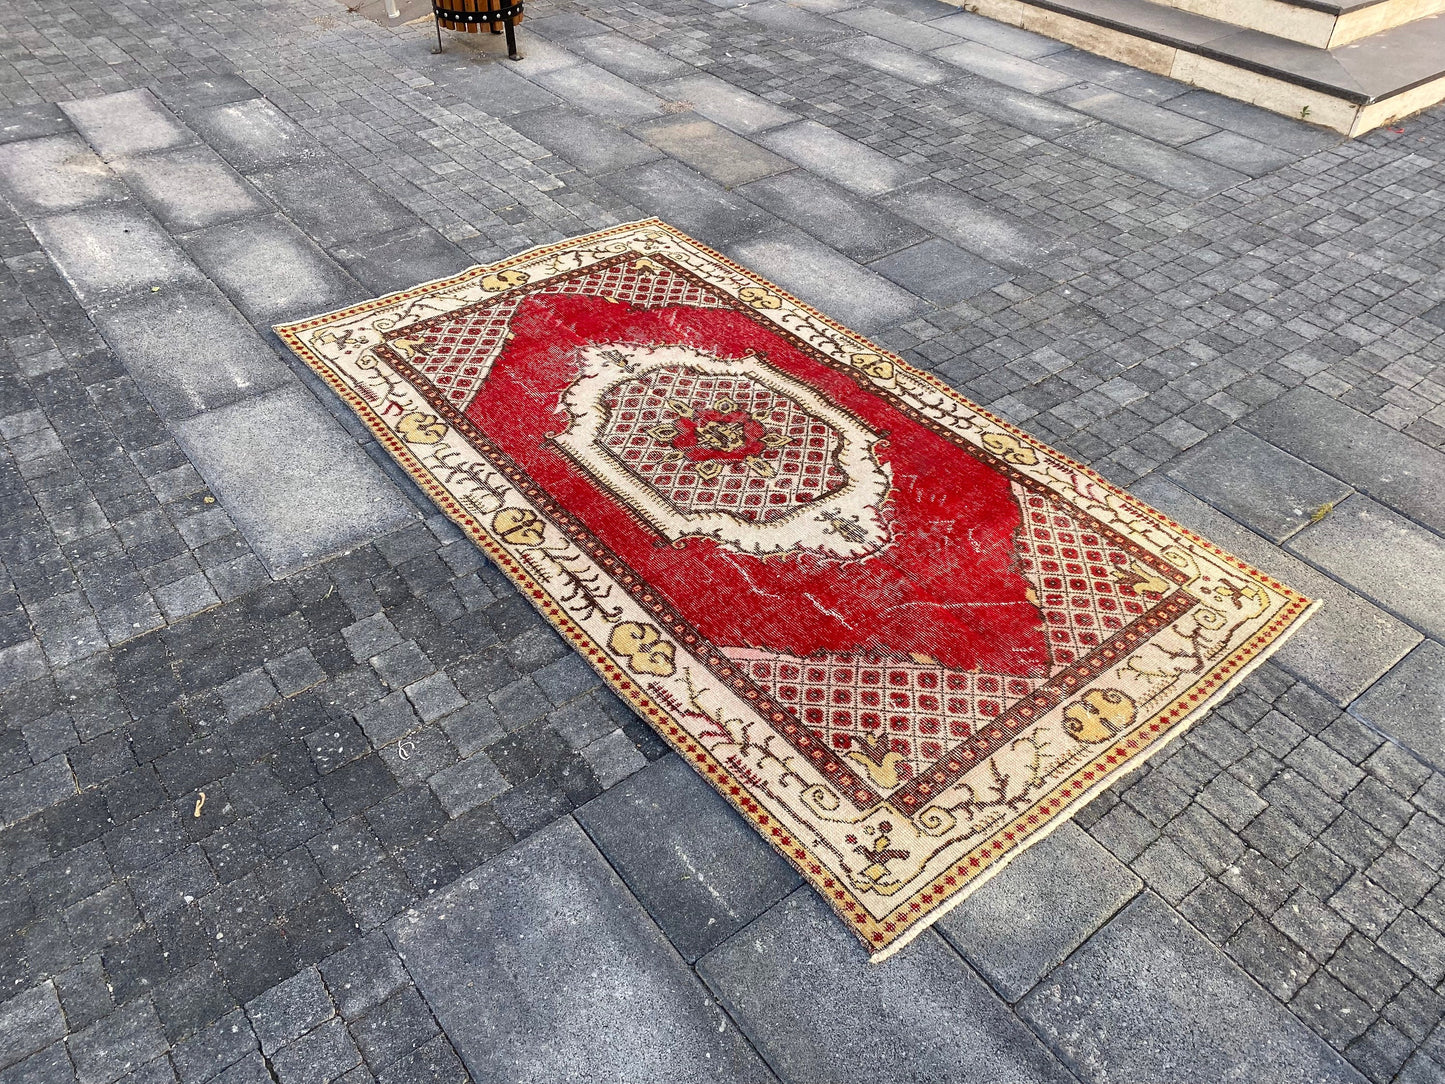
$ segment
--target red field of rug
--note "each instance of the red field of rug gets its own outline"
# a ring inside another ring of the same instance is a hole
[[[1069,813],[1161,745],[1295,627],[1310,603],[768,283],[654,220],[575,239],[276,331],[347,400],[412,476],[483,547],[606,678],[813,884],[878,957],[897,947]]]

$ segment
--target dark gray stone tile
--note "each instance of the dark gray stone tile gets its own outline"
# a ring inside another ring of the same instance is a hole
[[[660,94],[691,107],[694,112],[743,135],[751,135],[798,119],[796,114],[761,97],[712,75],[700,73],[658,84],[653,89]]]
[[[560,105],[560,99],[527,78],[499,65],[473,65],[434,75],[436,82],[465,100],[476,104],[491,116],[505,118],[516,114]],[[538,71],[533,46],[529,43],[527,54],[527,71]],[[529,28],[536,24],[529,21]]]
[[[998,84],[977,76],[939,89],[955,98],[967,109],[1002,121],[1022,131],[1049,140],[1097,124],[1094,118],[1041,97]]]
[[[165,79],[153,85],[151,89],[167,107],[182,117],[199,109],[242,101],[259,97],[261,93],[240,75],[207,73],[202,75]]]
[[[579,63],[545,73],[529,76],[546,89],[580,109],[608,119],[625,123],[663,114],[664,101],[593,64]]]
[[[785,39],[799,37],[807,39],[809,44],[831,37],[841,37],[851,32],[847,28],[802,8],[773,0],[745,5],[737,10],[743,18],[778,32],[778,36]]]
[[[216,288],[207,283],[201,286],[144,294],[102,307],[92,314],[97,327],[148,399],[165,420],[179,419],[281,386],[294,379],[288,367]]]
[[[606,33],[609,29],[606,25],[577,13],[566,12],[557,14],[549,14],[542,18],[529,20],[528,25],[530,31],[556,42],[569,42]]]
[[[1070,1081],[1070,1077],[977,975],[930,930],[880,965],[870,964],[866,950],[809,887],[800,889],[700,961],[697,969],[768,1062],[784,1080],[804,1082],[825,1079],[869,1081],[875,1084],[955,1080],[965,1066],[968,1079],[998,1084]]]
[[[1300,386],[1260,408],[1238,424],[1281,448],[1437,531],[1445,531],[1445,454],[1312,389]]]
[[[317,169],[305,163],[285,165],[273,171],[252,175],[251,181],[283,210],[285,214],[319,244],[328,248],[344,242],[352,242],[415,224],[417,218],[397,201],[357,173],[333,163],[327,169]]]
[[[476,263],[468,255],[429,226],[419,224],[339,247],[332,253],[349,274],[370,292],[380,294],[408,288],[421,283],[448,277],[459,273]]]
[[[1299,155],[1309,154],[1339,144],[1343,138],[1338,133],[1243,102],[1198,89],[1190,89],[1168,100],[1167,108],[1218,127],[1235,132],[1272,147]]]
[[[1249,1080],[1255,1084],[1343,1083],[1362,1084],[1365,1079],[1151,892],[1135,900],[1019,1004],[1018,1011],[1084,1082]]]
[[[604,173],[655,160],[662,156],[659,151],[621,131],[611,124],[570,108],[547,108],[510,117],[509,125],[528,138],[588,173]]]
[[[902,18],[880,7],[867,5],[840,11],[833,16],[836,21],[917,53],[957,43],[960,36],[950,32],[945,19],[931,24],[924,24],[909,18]],[[997,25],[990,20],[980,18],[979,21]]]
[[[1157,474],[1133,485],[1132,491],[1155,508],[1306,595],[1324,601],[1321,607],[1271,658],[1326,692],[1337,704],[1346,705],[1420,642],[1421,634],[1357,594],[1250,531]]]
[[[66,1034],[66,1024],[54,985],[48,981],[19,993],[0,1004],[0,1069],[7,1068],[43,1049]]]
[[[193,111],[187,115],[187,123],[236,168],[245,173],[275,168],[301,158],[324,159],[324,152],[316,140],[263,97]]]
[[[1231,426],[1195,445],[1166,467],[1165,473],[1181,486],[1273,541],[1282,542],[1310,522],[1312,514],[1325,505],[1342,501],[1351,491],[1348,486],[1247,431]]]
[[[108,295],[149,291],[156,286],[164,290],[201,282],[204,278],[176,243],[149,215],[129,203],[91,207],[45,218],[32,226],[34,233],[82,303],[92,303]]]
[[[852,261],[803,232],[784,225],[761,236],[727,245],[726,252],[734,259],[781,286],[815,308],[864,333],[876,333],[899,325],[929,308],[927,303]]]
[[[1263,176],[1298,160],[1300,155],[1285,148],[1269,145],[1231,131],[1222,131],[1185,145],[1183,149],[1190,153],[1255,177]]]
[[[285,574],[416,519],[416,509],[308,391],[298,388],[275,391],[175,423],[177,440],[246,539],[273,575]]]
[[[30,139],[0,145],[0,194],[24,216],[40,215],[73,210],[100,202],[126,198],[125,186],[77,135],[57,135],[46,138]]]
[[[813,120],[801,120],[760,134],[756,139],[764,146],[851,191],[864,196],[874,196],[891,191],[920,177],[916,170]]]
[[[1026,92],[1039,95],[1058,90],[1077,81],[1074,77],[977,42],[965,41],[933,51],[931,55],[955,66]]]
[[[1445,540],[1365,496],[1355,495],[1334,509],[1326,518],[1302,531],[1287,544],[1289,549],[1348,585],[1383,608],[1398,615],[1435,638],[1445,638]]]
[[[1248,179],[1245,174],[1107,125],[1099,125],[1061,137],[1059,143],[1135,175],[1195,198],[1205,198]]]
[[[1012,278],[1010,273],[991,263],[946,241],[931,239],[868,264],[869,269],[879,273],[911,292],[943,306],[949,306],[977,295]]]
[[[1438,770],[1445,769],[1445,646],[1434,640],[1425,640],[1350,706],[1350,712],[1394,738],[1436,766]]]
[[[602,177],[604,184],[646,212],[662,218],[714,248],[766,228],[775,220],[760,208],[676,162],[661,161],[633,167]]]
[[[865,263],[925,240],[930,236],[926,230],[868,201],[863,200],[805,170],[793,170],[745,185],[739,191],[750,200],[776,215],[802,228],[849,258]]]
[[[1047,269],[1068,246],[1016,217],[1001,212],[941,181],[928,181],[891,194],[882,200],[884,205],[921,226],[988,261],[1010,269]]]
[[[1018,856],[1003,870],[939,920],[936,927],[1009,1002],[1017,1001],[1043,976],[1068,957],[1137,893],[1143,883],[1112,855],[1072,822],[1066,822],[1044,839]]]
[[[932,28],[988,46],[995,50],[1025,59],[1034,59],[1068,49],[1064,43],[970,12],[958,12],[930,22]]]
[[[1187,84],[1079,49],[1069,48],[1038,58],[1041,64],[1073,76],[1077,79],[1108,87],[1141,101],[1156,102],[1171,100],[1189,89]]]
[[[104,159],[145,154],[195,142],[195,135],[183,125],[148,90],[133,90],[64,103],[62,107],[78,131]]]
[[[1055,101],[1155,141],[1173,146],[1200,141],[1218,131],[1213,126],[1137,99],[1131,98],[1117,91],[1088,83],[1080,83],[1050,95]],[[1220,159],[1204,154],[1216,162]]]
[[[568,44],[569,50],[629,82],[647,84],[658,80],[677,77],[689,71],[691,66],[629,37],[613,32],[571,39]]]
[[[642,139],[728,188],[792,169],[792,162],[763,149],[749,140],[707,120],[688,113],[662,118],[637,126],[632,130]]]
[[[173,232],[185,232],[248,216],[271,212],[271,206],[245,181],[209,148],[197,146],[136,158],[118,158],[111,164],[161,222]]]
[[[312,315],[364,299],[367,293],[290,222],[278,214],[219,225],[185,235],[180,239],[203,270],[254,323],[267,325]]]
[[[687,961],[695,961],[801,884],[797,874],[720,795],[678,756],[670,755],[657,760],[580,808],[575,816]]]
[[[68,119],[58,106],[46,103],[10,107],[0,111],[0,144],[70,133],[73,129]]]
[[[931,87],[959,79],[961,74],[956,67],[931,60],[911,49],[872,37],[862,36],[828,44],[830,51],[848,60],[921,87]]]
[[[769,1079],[769,1074],[575,822],[566,817],[481,866],[393,922],[389,932],[425,998],[478,1084],[554,1079],[626,1080],[632,1084]]]

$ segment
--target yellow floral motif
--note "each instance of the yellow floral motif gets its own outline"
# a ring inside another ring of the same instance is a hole
[[[895,371],[892,363],[879,354],[870,352],[853,353],[849,359],[853,365],[867,374],[884,383],[891,383],[895,377]]]
[[[742,287],[738,294],[739,300],[758,309],[777,309],[781,307],[781,298],[777,295],[760,287],[754,286]]]
[[[508,269],[484,277],[481,281],[482,288],[491,291],[497,291],[526,284],[529,280],[529,275],[525,272],[514,269]]]
[[[624,622],[614,629],[609,640],[609,648],[626,660],[629,669],[635,672],[664,677],[672,675],[675,671],[675,650],[673,644],[661,640],[659,631],[655,626],[633,622]]]
[[[543,541],[545,533],[543,524],[537,515],[529,509],[506,508],[497,513],[492,522],[492,529],[505,541],[513,545],[524,546],[538,545]]]
[[[1136,718],[1136,703],[1123,692],[1113,689],[1093,689],[1064,711],[1065,728],[1079,741],[1092,744],[1110,740],[1133,724]]]
[[[395,429],[410,444],[433,444],[439,442],[447,433],[447,426],[443,421],[434,415],[418,412],[414,412],[402,416]]]
[[[1033,449],[1026,446],[1012,435],[1000,433],[988,433],[982,437],[982,444],[989,450],[1007,462],[1019,465],[1031,466],[1038,464],[1038,458]]]

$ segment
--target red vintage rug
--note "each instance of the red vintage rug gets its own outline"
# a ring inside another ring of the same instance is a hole
[[[501,567],[621,694],[802,873],[879,958],[900,946],[1029,844],[1165,743],[1299,624],[1311,603],[763,280],[654,219],[537,249],[499,264],[275,329],[349,403],[415,480]]]

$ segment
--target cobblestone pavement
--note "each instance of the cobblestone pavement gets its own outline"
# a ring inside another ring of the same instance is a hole
[[[930,0],[651,0],[605,7],[537,0],[520,34],[525,62],[501,60],[500,39],[450,37],[437,56],[429,23],[386,29],[331,0],[218,5],[0,0],[0,323],[0,878],[0,1084],[135,1081],[747,1080],[1440,1081],[1445,1070],[1445,431],[1445,111],[1352,141],[1072,50]],[[1205,720],[884,966],[868,967],[858,947],[781,862],[620,703],[384,457],[344,407],[291,362],[267,327],[544,242],[655,213],[873,336],[1326,605],[1317,618]]]

